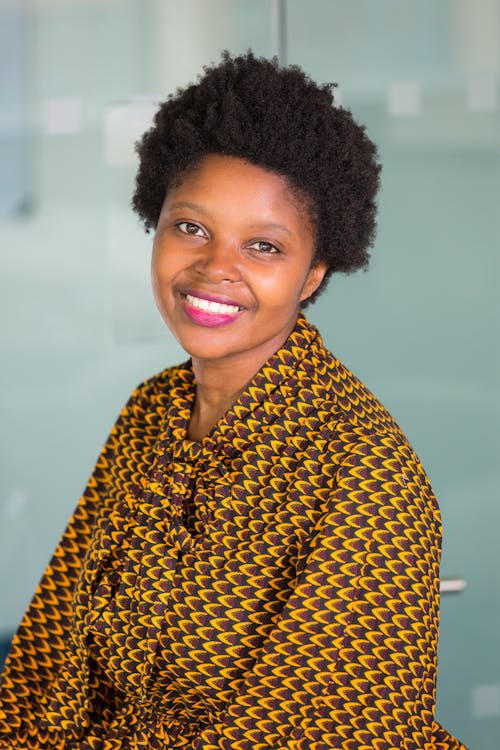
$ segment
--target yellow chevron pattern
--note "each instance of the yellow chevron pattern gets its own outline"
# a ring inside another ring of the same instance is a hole
[[[458,750],[464,747],[434,721],[439,594],[440,516],[428,479],[404,435],[375,397],[324,347],[316,329],[301,316],[289,340],[263,367],[238,401],[200,445],[185,437],[195,389],[190,363],[167,370],[138,387],[125,406],[97,462],[96,468],[14,639],[0,690],[0,750],[331,750]]]

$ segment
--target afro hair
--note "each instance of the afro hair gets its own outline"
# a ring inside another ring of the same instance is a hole
[[[333,84],[317,85],[296,65],[281,67],[277,59],[258,58],[250,51],[234,58],[224,50],[220,64],[206,67],[196,83],[179,89],[160,105],[151,128],[135,146],[140,160],[132,206],[143,222],[147,231],[156,228],[166,193],[181,180],[182,175],[208,154],[221,154],[239,157],[284,177],[308,210],[315,232],[315,262],[323,261],[327,268],[322,284],[307,302],[311,302],[323,290],[330,275],[335,272],[348,273],[367,266],[376,228],[376,196],[379,184],[380,167],[375,146],[347,109],[334,105]]]

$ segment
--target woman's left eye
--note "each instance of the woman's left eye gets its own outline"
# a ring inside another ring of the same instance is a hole
[[[201,227],[197,224],[190,222],[185,221],[181,221],[175,225],[184,233],[190,235],[199,236],[199,233],[203,234]]]
[[[250,247],[256,249],[260,252],[266,254],[275,254],[280,252],[272,243],[264,241],[256,241],[250,245]]]

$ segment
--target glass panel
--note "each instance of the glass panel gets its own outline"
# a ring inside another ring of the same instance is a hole
[[[277,28],[269,1],[199,0],[55,0],[32,2],[9,0],[0,6],[1,40],[7,39],[10,46],[1,46],[9,83],[0,90],[2,133],[13,142],[17,133],[13,111],[22,113],[23,127],[32,142],[30,169],[22,173],[22,191],[18,184],[21,169],[8,167],[11,206],[19,206],[19,194],[29,194],[31,211],[8,210],[1,219],[2,269],[0,273],[2,316],[0,404],[2,416],[0,538],[0,635],[8,636],[16,626],[61,531],[82,490],[101,445],[126,398],[136,383],[186,356],[164,330],[149,290],[149,256],[151,237],[144,234],[129,207],[135,171],[134,140],[147,126],[151,115],[151,104],[198,76],[203,64],[218,60],[222,49],[241,52],[251,46],[260,54],[272,55]]]
[[[340,82],[340,100],[363,123],[379,147],[383,166],[379,229],[370,272],[332,280],[330,289],[311,312],[333,350],[375,391],[403,427],[423,461],[440,502],[444,523],[443,577],[461,576],[468,582],[464,594],[443,596],[437,719],[476,750],[494,750],[500,742],[500,620],[498,543],[500,470],[498,461],[500,392],[498,370],[499,276],[500,119],[498,101],[500,6],[499,2],[414,2],[395,0],[341,2],[291,0],[287,3],[288,61],[301,63],[317,80]]]

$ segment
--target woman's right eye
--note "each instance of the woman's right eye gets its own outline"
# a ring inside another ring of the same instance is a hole
[[[176,225],[180,230],[182,232],[189,235],[196,236],[203,236],[203,231],[201,227],[197,224],[191,222],[183,221],[176,224]]]

